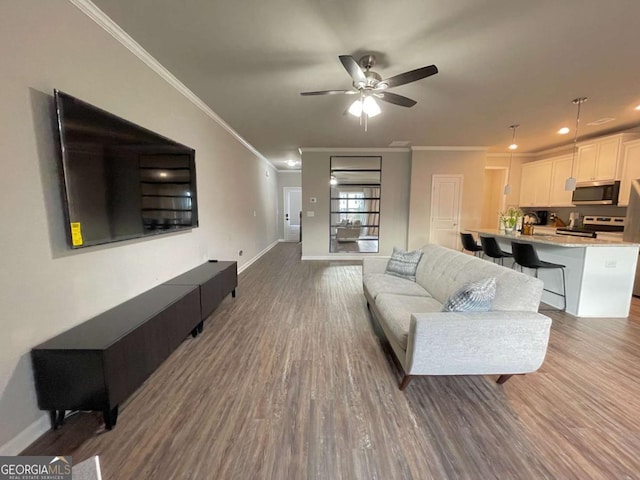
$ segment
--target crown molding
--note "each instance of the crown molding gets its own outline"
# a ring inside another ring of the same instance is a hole
[[[68,0],[75,6],[119,42],[152,70],[223,128],[233,137],[253,154],[273,168],[277,170],[274,164],[265,157],[220,117],[204,102],[193,92],[151,55],[118,25],[93,3],[89,0]]]
[[[411,149],[413,151],[487,151],[488,147],[482,146],[412,146]]]
[[[508,158],[512,155],[509,153],[487,153],[487,158]],[[519,157],[524,158],[535,157],[539,156],[539,154],[533,153],[513,153],[513,158]]]
[[[410,151],[409,147],[382,147],[378,148],[372,147],[364,147],[360,148],[356,147],[299,147],[298,151],[302,154],[304,152],[319,152],[342,153],[363,153],[406,152]]]

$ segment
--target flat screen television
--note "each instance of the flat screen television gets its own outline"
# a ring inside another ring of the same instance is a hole
[[[195,159],[195,150],[125,120],[56,89],[54,94],[61,151],[64,198],[69,247],[79,248],[195,228],[198,224]]]

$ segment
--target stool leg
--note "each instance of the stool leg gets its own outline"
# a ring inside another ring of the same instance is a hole
[[[564,267],[561,269],[563,281],[563,311],[566,311],[566,286],[565,271]]]

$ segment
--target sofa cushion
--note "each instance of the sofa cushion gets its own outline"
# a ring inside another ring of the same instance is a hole
[[[458,312],[485,312],[491,310],[491,305],[496,293],[496,279],[493,277],[489,277],[465,285],[448,298],[443,307],[443,311]]]
[[[438,312],[442,310],[442,304],[432,297],[401,295],[385,293],[380,293],[376,300],[376,306],[382,318],[381,321],[385,323],[382,327],[388,335],[392,335],[396,342],[406,351],[407,346],[407,341],[410,325],[412,313],[417,313]]]
[[[418,250],[410,252],[394,247],[386,268],[385,273],[410,280],[415,281],[416,279],[416,270],[419,262],[422,256],[422,251]]]
[[[381,273],[373,273],[364,275],[363,283],[365,290],[369,297],[375,301],[378,295],[382,293],[388,293],[402,295],[406,295],[427,297],[431,296],[425,289],[413,281],[390,275]]]

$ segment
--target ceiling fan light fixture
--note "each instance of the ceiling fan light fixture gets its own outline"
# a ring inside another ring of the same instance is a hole
[[[356,99],[351,105],[348,110],[348,113],[356,117],[360,117],[362,113],[363,107],[362,99]]]
[[[368,117],[374,117],[380,114],[381,110],[379,106],[375,100],[372,96],[366,96],[362,103],[362,109]]]

